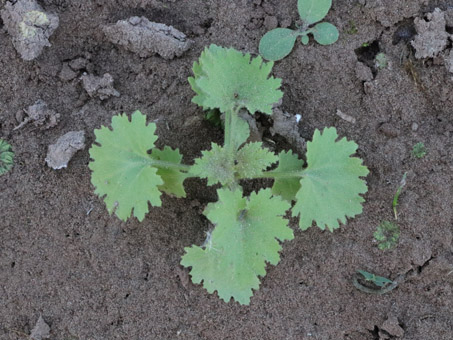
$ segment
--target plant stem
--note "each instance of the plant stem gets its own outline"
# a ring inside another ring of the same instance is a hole
[[[225,114],[225,130],[224,145],[228,153],[233,154],[233,153],[238,150],[234,150],[234,146],[235,144],[233,139],[234,137],[234,131],[239,112],[242,107],[241,106],[237,106],[230,111],[226,111]]]
[[[168,169],[175,170],[183,171],[189,173],[191,166],[183,164],[174,163],[160,160],[148,159],[145,161],[151,166],[158,168]]]
[[[248,179],[267,178],[279,179],[284,178],[300,178],[304,177],[303,173],[300,171],[267,171],[263,172],[259,175],[253,177]],[[245,178],[237,178],[240,179],[247,179]]]

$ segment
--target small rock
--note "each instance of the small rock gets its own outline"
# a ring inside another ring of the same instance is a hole
[[[67,133],[59,138],[56,143],[49,146],[47,155],[45,159],[48,166],[56,170],[62,168],[66,168],[68,163],[75,153],[85,147],[85,140],[84,131],[82,130],[80,131],[72,131]]]
[[[371,70],[370,67],[369,67],[361,62],[357,62],[356,65],[355,69],[356,77],[361,81],[370,81],[373,79],[373,75]]]
[[[28,61],[37,58],[42,52],[45,47],[51,45],[48,39],[53,33],[59,25],[59,21],[58,16],[44,12],[41,6],[34,0],[19,0],[13,4],[8,1],[0,14],[7,31],[11,36],[14,47],[21,56],[21,58]]]
[[[391,335],[400,338],[404,336],[404,331],[399,324],[397,317],[393,315],[389,315],[387,320],[382,325],[381,329],[385,331]]]
[[[49,339],[50,337],[50,328],[48,325],[41,316],[40,316],[35,326],[32,330],[30,335],[30,339],[32,340],[36,340]]]
[[[433,12],[428,14],[427,17],[428,21],[426,21],[422,18],[416,18],[414,22],[417,34],[411,44],[416,50],[415,56],[417,59],[426,58],[432,58],[439,54],[447,46],[449,35],[446,30],[446,22],[444,14],[438,7]]]
[[[72,70],[77,71],[79,71],[86,68],[88,64],[88,60],[84,58],[80,57],[79,58],[69,61],[69,66]]]
[[[337,109],[336,114],[338,116],[342,119],[350,123],[355,124],[356,120],[355,118],[349,115],[348,115]]]
[[[36,127],[40,127],[41,130],[45,130],[55,126],[58,124],[61,115],[48,108],[47,103],[39,99],[33,105],[29,106],[27,110],[24,110],[28,116],[18,125],[13,129],[16,130],[21,128],[30,122],[32,122]]]
[[[398,136],[399,134],[399,130],[391,124],[389,123],[384,123],[379,127],[378,131],[386,136],[390,138],[394,138]]]
[[[92,75],[84,74],[81,78],[84,88],[90,97],[97,97],[104,100],[111,96],[119,97],[120,93],[112,87],[114,81],[112,76],[108,72],[101,77],[96,76]]]
[[[418,130],[419,126],[418,124],[414,122],[415,123],[412,123],[411,127],[412,131],[416,132]]]
[[[64,63],[62,68],[59,74],[59,78],[63,81],[68,81],[72,80],[77,77],[77,73],[73,71],[71,67],[67,64],[69,63]]]
[[[267,30],[271,30],[277,27],[278,25],[278,19],[274,16],[266,16],[264,19],[264,23],[263,23]]]
[[[132,17],[126,20],[119,20],[116,24],[103,26],[103,31],[108,39],[114,44],[122,46],[128,50],[137,54],[142,57],[147,57],[158,54],[165,59],[170,59],[181,56],[185,51],[189,49],[193,42],[183,33],[170,26],[164,24],[151,22],[146,17]]]

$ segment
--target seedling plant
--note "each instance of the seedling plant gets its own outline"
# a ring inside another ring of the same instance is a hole
[[[262,57],[268,60],[275,61],[282,59],[288,55],[293,48],[297,38],[300,36],[302,44],[307,45],[309,41],[309,34],[312,34],[315,40],[322,45],[327,45],[335,43],[338,39],[339,35],[338,29],[332,24],[327,22],[319,22],[326,16],[332,5],[332,0],[298,0],[297,7],[302,23],[296,30],[285,28],[276,28],[266,33],[260,41],[259,47],[259,51]]]
[[[352,156],[357,150],[357,144],[344,138],[339,140],[335,127],[315,130],[313,140],[307,144],[306,163],[289,150],[276,154],[265,148],[261,142],[247,142],[250,132],[249,124],[238,114],[243,109],[252,115],[258,112],[271,115],[273,105],[282,99],[281,80],[270,76],[273,64],[232,49],[212,45],[203,51],[199,60],[193,64],[193,76],[188,79],[195,94],[192,101],[206,110],[218,110],[224,114],[224,142],[222,146],[215,143],[190,165],[182,164],[180,151],[166,146],[162,149],[156,148],[156,124],[146,122],[146,116],[136,110],[130,119],[124,114],[112,117],[112,129],[105,127],[95,130],[96,140],[90,149],[92,181],[98,195],[103,198],[108,210],[124,221],[133,216],[142,222],[148,210],[148,202],[155,207],[161,206],[162,192],[178,197],[185,197],[184,180],[189,177],[206,178],[208,186],[217,186],[218,201],[207,204],[204,214],[214,227],[203,244],[187,247],[181,261],[182,265],[191,269],[190,274],[194,283],[202,283],[209,293],[216,291],[223,300],[228,301],[232,298],[242,304],[249,304],[253,289],[259,289],[260,278],[266,275],[266,262],[276,266],[280,259],[281,242],[293,239],[294,235],[285,217],[290,210],[293,217],[299,217],[299,227],[303,230],[309,229],[314,221],[319,228],[332,231],[347,219],[362,212],[362,194],[368,190],[362,177],[369,174],[361,159]],[[245,197],[241,185],[241,181],[259,178],[273,178],[273,187],[260,189]]]
[[[9,171],[13,166],[14,156],[14,152],[13,152],[10,144],[9,144],[5,141],[1,139],[0,140],[0,175],[2,175]]]
[[[373,235],[375,239],[378,243],[378,248],[381,250],[386,250],[394,248],[397,244],[399,239],[400,234],[400,230],[397,224],[393,222],[387,221],[382,221],[375,231]]]

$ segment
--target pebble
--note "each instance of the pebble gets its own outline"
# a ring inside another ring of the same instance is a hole
[[[419,126],[418,124],[414,122],[415,123],[412,123],[411,127],[412,131],[416,132],[418,130]]]

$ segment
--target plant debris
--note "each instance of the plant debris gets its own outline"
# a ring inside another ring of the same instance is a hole
[[[48,107],[47,103],[40,99],[38,99],[33,105],[29,106],[27,110],[23,111],[28,115],[20,124],[12,130],[17,130],[21,128],[30,122],[33,122],[34,126],[38,127],[42,130],[46,130],[53,127],[57,125],[60,119],[60,115],[53,110]]]

